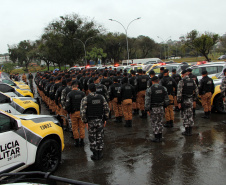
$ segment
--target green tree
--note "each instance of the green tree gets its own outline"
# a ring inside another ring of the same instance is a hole
[[[83,46],[79,40],[78,42],[78,39],[82,41],[83,43],[88,39],[90,40],[86,43],[86,49],[89,50],[91,49],[90,46],[94,45],[95,39],[89,39],[90,37],[95,38],[99,33],[103,31],[102,26],[99,25],[93,21],[94,20],[88,21],[87,19],[79,17],[77,14],[71,14],[73,15],[61,16],[60,19],[52,22],[45,28],[45,35],[52,37],[53,41],[52,44],[54,43],[55,45],[51,45],[51,42],[48,43],[52,46],[50,47],[53,49],[48,51],[54,53],[60,57],[56,58],[56,56],[54,59],[59,66],[65,64],[69,64],[72,66],[76,61],[76,63],[80,63],[83,58],[84,61],[84,51]],[[47,39],[51,40],[51,38]],[[58,40],[55,38],[59,38]],[[52,53],[51,56],[53,56]]]
[[[102,59],[107,57],[107,54],[103,52],[103,49],[102,48],[98,48],[94,47],[90,52],[87,52],[87,58],[91,59],[95,61],[97,64],[98,59],[101,59],[102,61]]]
[[[191,32],[187,34],[184,41],[186,46],[200,53],[205,57],[207,61],[211,61],[210,60],[208,57],[208,53],[209,55],[210,51],[217,42],[219,38],[219,36],[218,34],[208,33],[207,32],[204,34],[200,35],[197,30],[192,30]]]
[[[13,63],[6,62],[3,64],[3,68],[2,68],[6,73],[10,73],[15,67],[15,64]]]

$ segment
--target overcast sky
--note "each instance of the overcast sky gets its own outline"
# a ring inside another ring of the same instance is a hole
[[[144,35],[154,39],[157,43],[163,41],[156,36],[160,36],[164,40],[170,37],[173,40],[179,40],[180,36],[184,35],[194,29],[196,29],[201,33],[206,31],[216,33],[222,36],[226,31],[225,16],[226,0],[0,0],[0,26],[0,54],[8,52],[8,45],[18,44],[21,40],[35,40],[40,38],[44,31],[44,29],[51,21],[59,18],[59,16],[66,15],[74,13],[78,14],[82,17],[87,17],[94,20],[105,27],[106,30],[110,32],[124,32],[124,31],[121,25],[115,22],[109,21],[110,18],[117,20],[126,26],[127,26],[130,21],[138,17],[142,19],[133,22],[128,29],[128,37],[136,37],[140,35]]]

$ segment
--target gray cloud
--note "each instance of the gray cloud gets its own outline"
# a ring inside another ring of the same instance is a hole
[[[180,36],[185,34],[193,29],[196,29],[201,32],[207,31],[217,33],[221,35],[226,32],[226,26],[223,19],[226,5],[226,1],[222,0],[149,0],[105,0],[107,1],[99,0],[41,0],[37,1],[25,0],[0,0],[1,8],[0,15],[1,19],[0,40],[0,53],[5,53],[8,49],[7,44],[11,45],[16,44],[22,40],[36,40],[40,37],[48,23],[62,15],[76,13],[83,17],[88,17],[103,25],[108,31],[115,32],[124,32],[123,28],[115,22],[108,21],[109,18],[116,19],[126,26],[132,19],[139,17],[143,18],[132,23],[128,31],[128,35],[131,37],[136,37],[139,35],[146,35],[152,38],[158,42],[162,41],[157,38],[158,35],[164,39],[168,38],[170,35],[173,40],[178,40]]]

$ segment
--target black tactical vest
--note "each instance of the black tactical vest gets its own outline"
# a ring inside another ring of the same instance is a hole
[[[137,81],[138,79],[138,87],[139,91],[146,90],[147,88],[147,80],[148,80],[145,76],[141,75],[140,77],[139,75]]]
[[[157,87],[155,86],[151,86],[151,104],[154,105],[158,105],[160,106],[164,104],[165,94],[166,96],[165,91],[165,90],[163,86],[158,85]]]
[[[104,114],[103,107],[104,109],[103,104],[104,101],[103,96],[99,95],[94,96],[90,95],[88,95],[87,98],[87,117],[90,118],[99,118],[99,120],[102,116],[103,118],[103,112]]]
[[[195,84],[194,80],[189,78],[190,79],[187,79],[183,80],[184,86],[183,85],[182,95],[184,95],[190,97],[192,96],[195,89]]]
[[[204,80],[203,83],[203,90],[205,93],[213,91],[212,90],[212,86],[214,85],[211,78],[207,77],[204,79],[202,80]]]
[[[81,101],[84,96],[81,95],[83,94],[77,94],[73,95],[73,97],[72,102],[73,100],[72,104],[73,102],[72,112],[79,111],[80,111],[80,109]]]
[[[128,84],[124,85],[122,87],[122,95],[121,95],[123,100],[126,99],[131,99],[133,95],[132,92],[132,86]]]
[[[169,95],[173,95],[173,81],[171,77],[166,77],[168,78],[164,77],[163,76],[163,80],[162,78],[163,82],[162,84],[165,88],[166,86],[167,91]]]
[[[101,84],[97,84],[99,85],[96,85],[96,93],[104,96],[105,97],[106,97],[106,93],[104,87],[105,86]]]

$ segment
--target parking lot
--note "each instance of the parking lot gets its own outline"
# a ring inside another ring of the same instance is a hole
[[[59,176],[97,184],[225,184],[226,164],[225,158],[226,156],[226,126],[220,122],[225,119],[225,115],[215,113],[211,115],[211,119],[207,121],[201,117],[204,111],[200,108],[195,119],[194,134],[190,137],[185,137],[181,135],[183,128],[179,112],[175,116],[175,127],[170,129],[165,128],[163,134],[164,138],[164,142],[160,143],[151,143],[152,131],[148,119],[142,119],[137,116],[133,118],[133,128],[125,128],[122,123],[115,123],[109,120],[105,129],[105,140],[104,158],[100,161],[92,161],[90,158],[91,153],[89,147],[87,133],[86,134],[85,142],[86,144],[84,148],[75,148],[69,132],[65,132],[65,148],[62,155],[62,162],[55,174]],[[43,105],[42,104],[42,114],[50,114]]]

